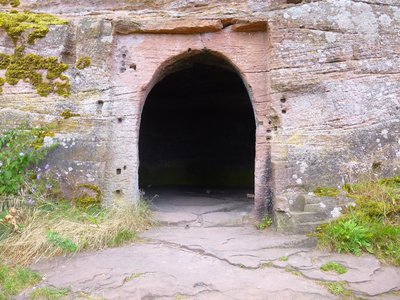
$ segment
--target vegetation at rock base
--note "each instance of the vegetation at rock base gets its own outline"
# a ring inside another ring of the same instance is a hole
[[[359,183],[343,185],[343,191],[346,192],[348,197],[354,200],[355,205],[345,208],[341,216],[327,224],[323,225],[317,229],[315,234],[319,241],[320,247],[327,248],[338,252],[351,253],[359,256],[362,252],[367,252],[373,254],[385,262],[397,265],[400,265],[400,176],[382,179],[369,179]]]
[[[49,134],[46,128],[29,128],[25,126],[21,127],[4,133],[0,137],[0,195],[18,194],[23,186],[23,183],[34,173],[29,168],[40,163],[50,151],[54,149],[56,145],[52,147],[43,147],[43,138]]]
[[[101,188],[92,184],[85,183],[73,185],[76,190],[72,192],[76,199],[67,200],[62,198],[59,187],[62,180],[62,170],[54,169],[47,163],[43,168],[39,165],[48,153],[51,148],[43,146],[44,137],[52,134],[46,129],[25,126],[2,133],[0,138],[0,258],[5,263],[13,265],[26,265],[41,258],[47,258],[88,249],[95,250],[112,246],[116,246],[135,239],[137,231],[144,229],[152,225],[151,212],[147,205],[141,202],[123,207],[111,207],[105,208],[101,206]]]
[[[0,257],[8,264],[14,264],[27,265],[42,258],[50,258],[56,256],[88,250],[96,250],[108,247],[117,246],[136,239],[136,232],[145,229],[152,225],[150,208],[143,202],[122,208],[103,208],[99,206],[93,206],[85,208],[76,207],[69,201],[60,201],[37,203],[33,206],[22,206],[18,212],[19,216],[18,221],[19,231],[9,230],[8,234],[3,234],[0,243]]]
[[[263,230],[269,227],[273,224],[273,220],[269,217],[268,216],[264,217],[264,218],[260,220],[260,222],[256,225],[257,229],[262,230]]]

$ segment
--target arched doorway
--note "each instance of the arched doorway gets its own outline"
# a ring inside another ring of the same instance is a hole
[[[139,185],[140,189],[169,187],[178,188],[222,189],[231,188],[245,189],[249,192],[254,191],[255,135],[255,119],[250,97],[243,81],[236,70],[224,59],[207,52],[200,52],[182,59],[168,66],[161,79],[152,89],[148,95],[142,111],[139,141]]]

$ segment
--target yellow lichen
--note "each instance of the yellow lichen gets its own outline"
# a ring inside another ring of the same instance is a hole
[[[21,80],[28,82],[36,88],[38,94],[45,97],[51,93],[56,93],[61,96],[69,96],[70,90],[69,78],[61,74],[68,69],[68,65],[60,62],[54,57],[44,57],[33,54],[22,55],[18,53],[19,54],[11,55],[0,54],[0,69],[6,70],[5,75],[5,82],[11,85],[16,85]]]
[[[24,32],[29,32],[27,37],[29,44],[34,44],[36,39],[45,37],[49,30],[49,25],[64,25],[69,23],[65,20],[60,19],[55,16],[48,14],[42,14],[32,13],[28,11],[21,12],[15,11],[9,12],[0,12],[0,28],[6,31],[7,34],[13,41],[15,45],[19,39]]]
[[[71,112],[71,110],[66,110],[64,111],[59,115],[65,119],[68,119],[72,117],[76,117],[80,116],[80,114],[76,114]]]
[[[20,0],[0,0],[0,4],[4,6],[5,5],[9,4],[13,7],[16,7],[20,5]]]
[[[87,207],[91,205],[99,205],[101,202],[101,192],[100,188],[94,185],[90,184],[79,184],[77,188],[81,188],[85,189],[89,191],[95,195],[91,195],[86,192],[79,196],[74,199],[77,205],[80,206]]]
[[[81,70],[86,68],[90,66],[91,64],[90,58],[88,57],[81,57],[81,59],[80,57],[76,63],[76,68]]]

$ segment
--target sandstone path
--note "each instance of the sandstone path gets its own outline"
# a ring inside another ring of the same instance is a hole
[[[284,299],[341,299],[328,291],[326,285],[331,285],[334,289],[341,285],[350,291],[350,295],[364,299],[400,299],[400,269],[381,265],[374,257],[367,255],[359,257],[326,253],[315,250],[313,240],[303,235],[287,235],[276,233],[272,229],[261,231],[254,228],[248,218],[252,205],[246,197],[228,197],[210,194],[186,194],[179,197],[167,194],[154,200],[153,205],[161,225],[143,233],[139,242],[128,246],[81,254],[68,258],[61,258],[32,266],[46,278],[40,285],[71,289],[69,299]],[[331,272],[323,272],[320,268],[324,263],[333,261],[339,262],[348,268],[348,272],[342,275]],[[25,295],[18,297],[23,299]]]

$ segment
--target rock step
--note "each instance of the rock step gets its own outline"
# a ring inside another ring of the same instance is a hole
[[[333,203],[335,202],[335,198],[333,197],[323,197],[312,195],[308,195],[306,198],[305,202],[306,206],[308,204],[318,204],[322,203],[327,204]]]
[[[296,225],[295,232],[299,234],[306,234],[311,233],[319,226],[327,222],[325,221],[321,221],[317,222],[310,222],[299,224]]]
[[[300,224],[314,222],[320,222],[324,221],[328,218],[327,217],[326,213],[320,212],[291,212],[290,215],[291,215],[292,223],[296,224]]]
[[[326,203],[306,204],[304,208],[304,212],[316,212],[325,213],[330,211],[335,207],[335,203],[331,202],[333,203]]]

